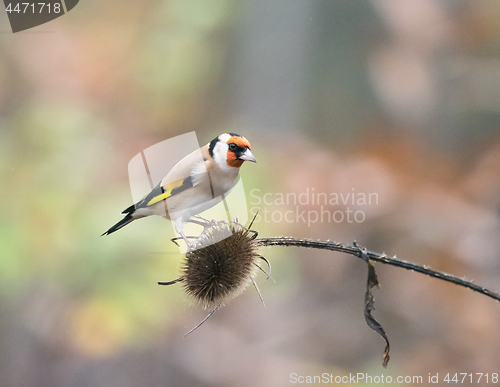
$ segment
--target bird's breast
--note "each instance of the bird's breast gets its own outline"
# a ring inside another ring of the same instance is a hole
[[[213,196],[220,196],[225,194],[233,188],[237,181],[238,175],[238,169],[228,171],[224,170],[217,169],[210,171],[210,184],[213,191]]]

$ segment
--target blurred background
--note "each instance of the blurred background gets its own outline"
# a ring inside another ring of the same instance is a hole
[[[362,312],[367,268],[359,259],[336,253],[275,247],[261,250],[273,265],[273,282],[261,274],[256,277],[266,303],[265,309],[252,287],[216,313],[192,335],[182,337],[208,313],[192,305],[180,286],[158,287],[157,282],[177,278],[182,258],[171,245],[172,228],[163,218],[148,218],[104,239],[99,235],[121,218],[119,213],[132,203],[127,171],[128,162],[141,150],[174,136],[195,130],[201,145],[227,130],[248,137],[259,164],[244,165],[241,172],[250,210],[269,211],[269,222],[262,217],[253,226],[263,237],[288,236],[356,242],[373,250],[458,275],[500,292],[500,2],[493,0],[272,0],[237,1],[155,0],[131,2],[85,0],[65,16],[25,32],[11,34],[6,14],[0,11],[0,164],[2,205],[0,209],[0,386],[74,387],[95,386],[290,386],[290,374],[305,375],[368,373],[372,375],[423,376],[425,385],[428,374],[500,372],[500,304],[484,296],[413,272],[376,264],[382,288],[375,289],[376,317],[388,333],[392,347],[388,370],[381,368],[384,341],[366,326]],[[317,205],[279,202],[277,193],[300,195],[307,190],[329,194],[376,193],[377,202]],[[278,216],[288,211],[342,211],[363,211],[363,221],[288,222]]]

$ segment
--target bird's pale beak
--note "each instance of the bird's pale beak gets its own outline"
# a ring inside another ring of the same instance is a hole
[[[251,149],[246,149],[246,151],[239,156],[240,161],[241,160],[248,161],[256,163],[256,160],[254,156],[250,150]]]

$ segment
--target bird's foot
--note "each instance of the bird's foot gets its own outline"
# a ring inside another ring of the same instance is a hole
[[[197,237],[186,237],[186,235],[182,232],[180,232],[180,234],[184,241],[187,247],[187,252],[191,251],[195,249],[197,245],[198,239]],[[188,238],[195,239],[191,241]]]
[[[198,219],[199,222],[208,223],[209,223],[211,222],[207,219],[202,217],[203,216],[197,215],[195,215],[192,217]],[[201,223],[197,223],[199,224]]]

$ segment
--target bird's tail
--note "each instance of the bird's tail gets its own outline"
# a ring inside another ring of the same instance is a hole
[[[131,213],[128,213],[123,219],[114,225],[101,235],[101,236],[108,235],[120,229],[128,224],[134,220]]]

